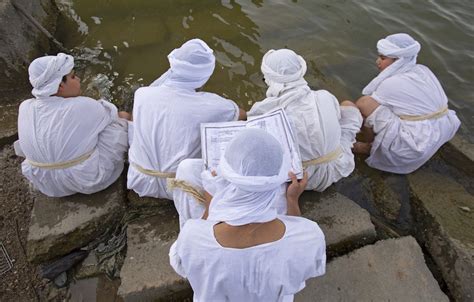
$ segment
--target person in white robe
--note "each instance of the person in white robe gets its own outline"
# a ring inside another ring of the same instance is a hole
[[[354,156],[351,150],[362,123],[362,117],[359,111],[352,102],[346,101],[339,104],[335,96],[325,90],[312,91],[304,79],[307,68],[305,60],[290,49],[269,50],[263,57],[261,69],[268,87],[266,94],[267,98],[253,105],[247,116],[251,117],[267,113],[281,106],[286,112],[295,131],[304,167],[309,175],[307,190],[315,190],[321,192],[335,182],[351,174],[355,167]]]
[[[29,66],[29,78],[33,87],[32,94],[36,97],[22,102],[19,109],[18,124],[19,140],[14,144],[17,155],[27,158],[22,162],[22,172],[35,188],[44,194],[53,197],[67,196],[76,193],[90,194],[104,189],[117,180],[124,168],[124,156],[128,146],[126,112],[118,112],[114,105],[104,100],[96,100],[80,95],[80,79],[74,73],[74,60],[72,56],[60,53],[56,56],[46,56],[35,59]]]
[[[441,146],[452,138],[460,126],[460,122],[454,111],[448,109],[448,99],[441,85],[436,77],[428,67],[417,63],[417,56],[421,47],[419,43],[406,33],[392,34],[378,41],[377,48],[379,55],[376,62],[380,72],[361,92],[365,95],[356,102],[365,119],[363,130],[367,142],[357,142],[353,149],[357,153],[370,154],[366,161],[369,166],[381,170],[401,174],[412,173],[432,157]]]
[[[128,175],[127,187],[135,192],[140,196],[148,196],[158,198],[172,199],[172,194],[167,191],[167,178],[174,178],[179,163],[186,158],[201,158],[200,123],[236,121],[240,116],[240,108],[232,101],[221,97],[215,94],[196,90],[202,87],[209,79],[215,69],[215,57],[212,51],[204,41],[197,39],[192,39],[183,44],[180,48],[174,50],[167,56],[170,63],[170,69],[148,87],[142,87],[135,92],[133,111],[133,132],[129,155],[130,165]]]
[[[307,279],[325,274],[326,256],[325,237],[317,223],[301,217],[298,200],[306,185],[307,175],[299,182],[294,174],[290,174],[292,182],[288,189],[287,195],[289,216],[277,214],[276,209],[272,206],[281,186],[288,179],[289,165],[283,163],[283,151],[277,140],[263,130],[257,129],[248,129],[239,133],[227,147],[218,167],[216,177],[222,178],[217,185],[217,189],[209,206],[207,219],[191,219],[186,222],[177,239],[170,249],[170,264],[178,274],[188,279],[193,289],[195,301],[293,301],[294,294],[303,289]]]

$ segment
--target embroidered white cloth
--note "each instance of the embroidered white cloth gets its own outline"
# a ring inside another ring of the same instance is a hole
[[[285,235],[279,240],[243,249],[229,248],[222,247],[217,241],[214,235],[214,228],[215,222],[209,220],[195,219],[189,220],[181,231],[177,240],[172,246],[169,253],[171,265],[177,273],[189,280],[194,292],[194,301],[293,301],[293,295],[305,287],[305,280],[325,274],[326,255],[324,234],[316,223],[301,217],[285,216],[277,216],[285,225]]]
[[[30,65],[28,70],[29,72],[29,78],[30,82],[33,87],[32,94],[36,97],[47,97],[56,94],[63,77],[71,72],[74,66],[74,60],[72,56],[61,53],[55,56],[45,56],[35,59]]]
[[[448,99],[436,76],[425,66],[416,64],[416,56],[420,48],[419,43],[407,34],[393,34],[379,41],[377,47],[380,54],[398,59],[384,70],[364,88],[363,93],[368,94],[381,105],[366,119],[366,126],[372,127],[376,135],[367,162],[369,166],[389,172],[404,174],[413,172],[426,162],[442,145],[453,137],[460,125],[460,121],[453,110],[449,110],[445,115],[436,118],[418,121],[411,121],[401,120],[399,116],[404,115],[415,116],[431,114],[445,108],[448,104]]]
[[[212,93],[194,91],[206,83],[215,68],[215,58],[211,49],[202,40],[194,39],[185,43],[179,48],[172,51],[168,57],[170,62],[170,69],[150,86],[138,89],[135,93],[133,112],[133,137],[129,152],[129,160],[145,169],[163,172],[175,172],[179,163],[186,158],[201,158],[200,123],[221,122],[237,120],[239,115],[239,108],[234,102]],[[172,195],[166,189],[166,179],[142,174],[131,165],[128,171],[127,187],[142,196],[171,199]]]
[[[93,150],[89,158],[71,167],[63,169],[53,169],[41,168],[33,166],[26,160],[22,163],[22,174],[38,189],[46,195],[56,197],[66,196],[76,193],[90,194],[104,189],[114,182],[120,175],[123,169],[123,158],[128,146],[127,141],[127,122],[118,117],[117,108],[112,104],[102,100],[98,101],[87,97],[74,97],[66,98],[52,96],[26,100],[20,105],[18,121],[19,141],[15,144],[17,153],[32,161],[40,163],[59,163],[76,159]]]
[[[290,50],[283,49],[279,50],[271,50],[264,55],[261,68],[265,78],[265,82],[269,85],[267,92],[267,98],[260,102],[255,103],[247,114],[249,117],[264,114],[279,107],[283,107],[289,118],[296,133],[301,155],[303,161],[315,159],[330,153],[340,147],[343,151],[336,160],[308,167],[306,170],[309,176],[307,188],[319,191],[323,191],[333,183],[344,177],[348,176],[355,168],[354,157],[351,150],[356,134],[360,129],[362,122],[362,117],[359,111],[355,108],[344,106],[340,107],[336,98],[330,93],[324,90],[312,91],[303,77],[306,72],[306,64],[303,58]]]

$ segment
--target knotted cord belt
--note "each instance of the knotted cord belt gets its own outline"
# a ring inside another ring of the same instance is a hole
[[[88,159],[93,153],[96,150],[94,149],[74,159],[67,161],[55,163],[44,163],[36,162],[32,160],[28,159],[26,159],[30,165],[34,166],[35,167],[46,169],[64,169],[72,167],[81,163]]]
[[[338,147],[338,148],[331,152],[327,154],[317,158],[305,161],[302,162],[302,165],[305,170],[308,166],[311,166],[329,162],[337,159],[342,152],[342,151],[341,147]]]
[[[196,188],[190,184],[182,180],[180,180],[172,178],[168,178],[167,181],[167,189],[170,191],[174,189],[181,189],[182,191],[187,193],[194,197],[199,203],[204,204],[206,203],[206,200],[204,196],[204,192]]]
[[[414,116],[410,115],[401,115],[399,116],[401,120],[412,121],[420,121],[424,120],[435,119],[443,116],[447,114],[448,112],[448,108],[447,106],[435,112],[429,114],[423,115]]]
[[[176,174],[177,173],[171,172],[164,172],[148,169],[146,169],[135,163],[131,163],[132,166],[137,170],[143,174],[145,174],[151,176],[162,178],[174,178]]]

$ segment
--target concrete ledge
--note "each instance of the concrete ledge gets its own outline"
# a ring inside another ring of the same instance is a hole
[[[34,202],[27,242],[28,261],[35,263],[40,263],[66,254],[75,249],[82,247],[103,233],[109,228],[114,227],[115,223],[123,216],[124,208],[123,176],[106,190],[90,195],[78,194],[61,198],[54,198],[48,197],[38,192],[33,193]]]
[[[338,193],[327,193],[305,192],[301,198],[301,206],[303,217],[310,219],[317,222],[326,236],[327,252],[329,256],[340,255],[364,245],[374,242],[376,238],[376,233],[375,228],[370,219],[369,213],[351,200]]]
[[[169,262],[169,250],[172,244],[177,238],[179,230],[179,224],[176,211],[171,206],[168,210],[154,216],[140,220],[130,224],[127,231],[127,255],[123,266],[120,275],[122,281],[118,293],[125,301],[163,301],[178,300],[192,296],[192,291],[188,282],[175,273]]]
[[[440,174],[429,172],[419,171],[408,176],[411,192],[412,210],[417,228],[419,239],[427,249],[439,268],[448,286],[456,301],[474,301],[474,196],[470,195],[461,185]]]
[[[446,295],[442,292],[425,263],[421,249],[413,237],[405,237],[403,238],[380,241],[375,244],[361,248],[348,255],[336,258],[327,265],[326,275],[311,279],[307,282],[307,287],[295,296],[295,301],[409,301],[449,301]]]
[[[466,173],[471,176],[474,176],[474,145],[463,138],[459,135],[455,135],[453,139],[447,143],[440,149],[440,153],[446,162],[450,165],[452,165]]]

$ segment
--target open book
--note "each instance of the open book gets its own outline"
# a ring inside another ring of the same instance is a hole
[[[241,121],[217,123],[205,123],[201,124],[201,136],[202,154],[206,169],[211,170],[216,170],[220,160],[221,156],[224,152],[227,145],[237,133],[246,128],[259,128],[266,131],[275,137],[280,143],[284,151],[284,155],[291,164],[291,169],[296,175],[299,180],[303,177],[303,170],[299,148],[287,116],[281,107],[264,115],[258,116],[251,118],[247,121]]]

